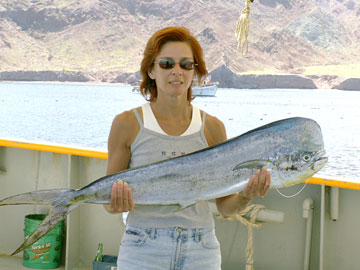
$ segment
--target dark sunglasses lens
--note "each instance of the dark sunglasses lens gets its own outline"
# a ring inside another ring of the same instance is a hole
[[[171,60],[160,60],[159,63],[160,68],[165,69],[170,69],[174,67],[175,66],[175,62]]]
[[[180,66],[181,68],[186,70],[190,70],[194,69],[194,63],[190,61],[182,61],[181,63],[180,61]]]

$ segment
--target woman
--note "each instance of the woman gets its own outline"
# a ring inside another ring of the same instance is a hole
[[[192,105],[191,83],[196,76],[200,81],[207,73],[201,46],[187,29],[179,27],[167,27],[156,32],[149,40],[146,46],[141,66],[142,81],[140,87],[141,93],[149,102],[135,109],[121,113],[115,117],[110,132],[108,144],[108,161],[107,174],[112,174],[122,170],[189,153],[226,140],[226,133],[223,123],[217,118],[207,114]],[[129,185],[121,180],[113,185],[110,204],[103,207],[110,213],[120,213],[130,211],[118,258],[118,269],[220,269],[221,263],[219,244],[215,235],[213,217],[205,200],[180,211],[175,211],[177,206],[154,206],[134,205]],[[270,173],[264,168],[252,177],[244,191],[225,197],[216,199],[217,208],[223,216],[231,216],[246,207],[253,197],[266,195],[270,185]]]

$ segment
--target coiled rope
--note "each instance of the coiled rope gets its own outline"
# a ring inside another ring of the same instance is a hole
[[[229,221],[239,221],[248,228],[248,240],[246,249],[245,253],[246,257],[246,270],[254,270],[254,260],[253,237],[253,229],[258,229],[264,224],[262,223],[256,223],[256,219],[259,211],[266,208],[265,207],[264,205],[254,204],[252,204],[237,214],[233,216],[225,218],[221,215],[220,218],[225,219]],[[252,211],[249,219],[244,217],[249,211]]]
[[[246,6],[241,13],[236,26],[235,32],[235,36],[237,40],[238,44],[237,49],[241,51],[243,55],[246,55],[248,51],[248,36],[250,24],[250,3],[254,2],[252,1],[254,0],[246,0]]]

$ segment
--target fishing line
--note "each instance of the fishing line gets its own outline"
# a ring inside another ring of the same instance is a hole
[[[304,185],[299,191],[292,195],[286,195],[281,192],[280,191],[278,188],[276,188],[277,192],[282,196],[286,198],[292,198],[298,195],[304,190],[307,185],[308,182],[306,181]]]

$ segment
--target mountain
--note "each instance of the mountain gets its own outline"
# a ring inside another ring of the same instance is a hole
[[[99,0],[0,0],[0,72],[19,71],[34,71],[81,72],[94,81],[112,81],[119,76],[125,80],[138,71],[145,43],[155,31],[165,26],[180,25],[189,28],[203,46],[209,72],[224,65],[234,73],[296,73],[328,74],[337,73],[330,67],[341,67],[341,73],[360,78],[360,2],[352,0],[255,0],[251,5],[250,18],[249,51],[245,57],[237,48],[237,43],[234,36],[235,28],[240,13],[245,6],[245,1],[225,0]]]

